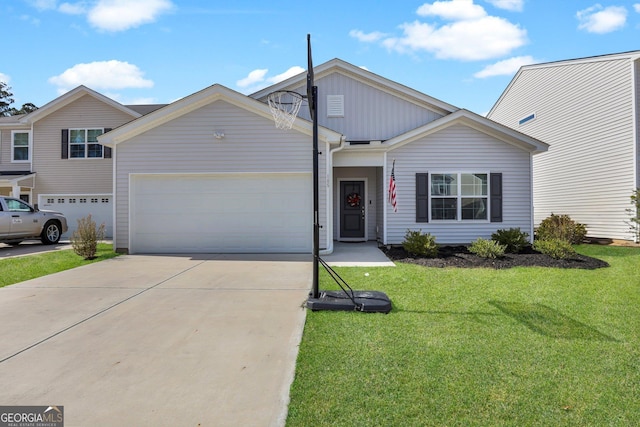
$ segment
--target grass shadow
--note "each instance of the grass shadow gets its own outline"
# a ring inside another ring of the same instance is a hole
[[[517,320],[535,332],[548,337],[566,339],[579,339],[584,340],[618,342],[615,338],[608,336],[589,326],[573,319],[547,306],[541,304],[495,301],[489,301],[490,304],[497,308],[505,314]]]

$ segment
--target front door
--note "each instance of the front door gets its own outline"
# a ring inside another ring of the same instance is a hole
[[[340,186],[340,195],[341,199],[340,206],[340,237],[346,239],[365,239],[365,209],[366,205],[365,194],[365,185],[364,181],[341,181]]]

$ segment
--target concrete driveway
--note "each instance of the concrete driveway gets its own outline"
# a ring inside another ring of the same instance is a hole
[[[268,256],[264,255],[144,256],[137,255],[120,257],[0,289],[0,405],[64,405],[65,427],[130,425],[143,426],[264,426],[283,425],[286,417],[288,395],[305,318],[303,305],[311,285],[311,264],[309,255],[293,256]]]

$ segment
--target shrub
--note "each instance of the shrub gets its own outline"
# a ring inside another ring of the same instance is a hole
[[[505,252],[510,253],[519,253],[525,248],[529,246],[528,233],[521,231],[520,228],[512,228],[508,229],[501,229],[492,234],[491,239],[504,246],[505,246]]]
[[[549,239],[547,240],[535,240],[533,247],[536,251],[538,251],[551,257],[557,259],[566,259],[576,254],[575,250],[570,243],[565,240],[559,239]]]
[[[536,232],[536,240],[547,240],[556,239],[563,240],[572,244],[577,244],[582,243],[586,235],[586,225],[575,222],[567,215],[558,215],[553,214],[542,221]]]
[[[415,231],[407,230],[404,241],[402,244],[403,247],[409,254],[431,258],[437,257],[438,249],[435,241],[435,237],[428,233],[424,234],[420,231]]]
[[[481,257],[493,259],[498,258],[503,256],[505,252],[505,246],[493,240],[489,240],[481,238],[477,238],[469,247],[469,251]]]
[[[78,225],[76,230],[72,233],[71,240],[72,247],[75,253],[87,260],[95,258],[97,250],[97,243],[104,238],[105,226],[104,222],[98,227],[90,214],[87,216],[77,220]]]
[[[633,208],[626,209],[626,212],[632,217],[626,222],[629,226],[632,234],[636,242],[640,242],[640,188],[636,188],[632,193],[630,197],[630,201],[633,206]]]

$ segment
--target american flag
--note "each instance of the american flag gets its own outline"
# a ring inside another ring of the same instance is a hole
[[[388,191],[389,195],[389,203],[392,205],[394,212],[397,212],[396,188],[395,179],[395,172],[394,174],[395,166],[395,161],[394,159],[390,178]]]

